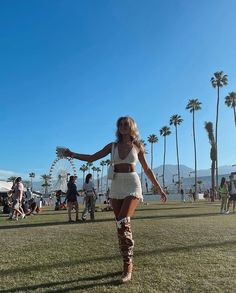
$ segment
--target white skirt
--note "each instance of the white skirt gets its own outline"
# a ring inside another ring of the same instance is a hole
[[[119,199],[123,199],[127,197],[128,196],[133,196],[138,198],[141,199],[143,198],[142,193],[142,189],[140,180],[138,174],[135,172],[132,172],[128,173],[115,173],[114,178],[111,184],[111,188],[109,196],[110,198]]]

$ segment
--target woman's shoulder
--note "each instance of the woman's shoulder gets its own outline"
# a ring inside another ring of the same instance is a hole
[[[144,153],[144,149],[142,145],[140,143],[134,142],[133,145],[137,153],[141,153],[139,152]]]
[[[102,149],[111,151],[113,144],[115,148],[116,145],[118,144],[114,141],[115,142],[111,142],[106,145],[104,145],[106,146]]]

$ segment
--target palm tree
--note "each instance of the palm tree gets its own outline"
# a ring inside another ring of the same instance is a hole
[[[186,110],[189,110],[192,114],[193,120],[192,124],[193,130],[194,150],[194,154],[195,168],[195,187],[194,185],[195,191],[195,198],[197,194],[197,159],[196,142],[195,125],[195,111],[197,111],[201,109],[201,105],[202,103],[197,99],[190,99],[186,107]]]
[[[183,120],[180,115],[176,114],[170,117],[170,125],[174,125],[175,126],[176,142],[176,150],[177,160],[178,176],[178,194],[180,191],[180,174],[179,159],[178,142],[178,135],[177,126],[181,124],[183,121]]]
[[[199,187],[199,191],[201,194],[201,186],[203,182],[202,180],[198,180],[197,183]]]
[[[98,166],[96,169],[97,175],[96,173],[97,177],[96,175],[97,179],[96,177],[97,181],[97,190],[99,193],[99,188],[100,184],[99,179],[99,172],[101,172],[101,170]]]
[[[143,169],[141,164],[141,170],[140,175],[141,179],[140,177],[141,185],[142,187],[143,177]],[[140,140],[140,141],[143,145],[144,149],[144,153],[147,154],[146,148],[145,148],[147,144],[146,144],[144,140]]]
[[[211,122],[205,122],[205,128],[208,134],[209,142],[211,146],[210,154],[211,162],[212,160],[211,167],[211,183],[212,193],[211,201],[214,201],[215,195],[215,174],[216,156],[216,149],[214,133],[213,127],[213,123]]]
[[[41,178],[44,180],[44,184],[43,182],[42,187],[46,188],[45,189],[45,194],[48,194],[48,187],[50,186],[49,181],[51,178],[51,176],[46,174],[42,175],[41,174]]]
[[[29,177],[31,178],[31,192],[33,189],[33,180],[32,179],[35,178],[35,173],[31,172],[30,174],[29,172]]]
[[[18,177],[16,176],[12,176],[8,178],[7,181],[8,182],[12,182],[14,185],[15,179]]]
[[[166,126],[163,126],[160,130],[160,135],[164,137],[164,148],[163,163],[163,188],[165,188],[165,165],[166,149],[166,136],[170,135],[171,133],[170,127]]]
[[[106,186],[106,192],[108,189],[108,168],[110,164],[111,166],[111,161],[112,160],[108,159],[104,162],[106,162],[107,169],[107,173]]]
[[[153,144],[158,142],[158,137],[154,134],[152,134],[148,136],[148,142],[151,143],[151,169],[153,169]]]
[[[236,127],[236,92],[230,92],[225,98],[225,104],[229,107],[233,108],[234,114],[234,119],[235,125]]]
[[[215,72],[214,75],[211,79],[212,86],[215,88],[217,88],[217,101],[216,116],[215,135],[216,153],[216,187],[218,191],[218,125],[219,107],[220,91],[220,87],[222,87],[228,84],[228,79],[227,75],[224,74],[223,71],[217,71],[219,72]]]
[[[93,163],[91,162],[87,162],[86,164],[88,168],[88,172],[90,173],[90,169],[93,165]]]
[[[101,167],[102,165],[101,176],[101,193],[103,189],[103,184],[102,186],[103,182],[103,176],[104,166],[106,165],[106,161],[104,160],[103,159],[100,163]]]
[[[85,173],[88,169],[88,166],[84,164],[80,167],[80,169],[79,170],[83,172],[83,184],[84,182]]]

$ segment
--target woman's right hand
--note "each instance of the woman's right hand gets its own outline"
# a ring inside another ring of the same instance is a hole
[[[160,191],[161,201],[165,203],[167,201],[167,197],[166,194],[162,188]]]
[[[71,152],[69,148],[62,147],[58,147],[57,146],[56,151],[57,156],[61,158],[66,157],[73,157],[73,152]]]

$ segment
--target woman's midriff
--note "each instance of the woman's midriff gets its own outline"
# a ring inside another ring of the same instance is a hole
[[[114,167],[114,171],[117,173],[126,173],[135,172],[135,166],[131,164],[125,163],[121,163],[123,164],[116,164]]]

